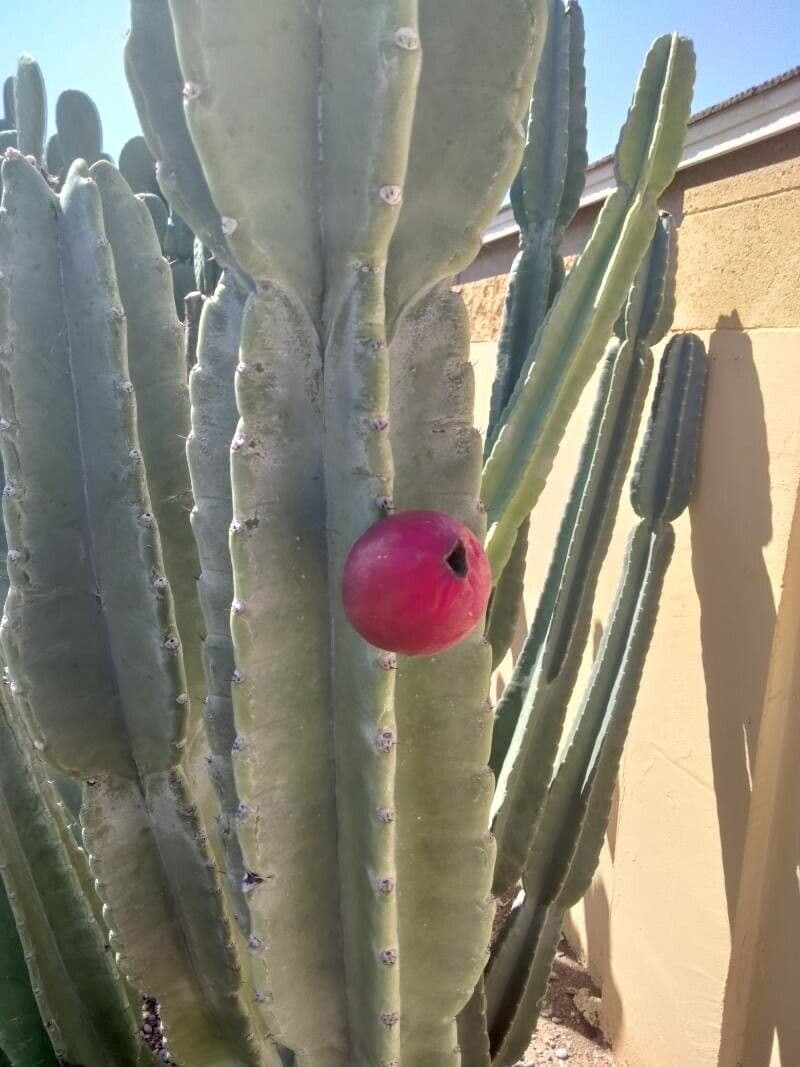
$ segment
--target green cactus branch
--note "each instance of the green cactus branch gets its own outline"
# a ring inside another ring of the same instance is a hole
[[[32,990],[23,947],[19,939],[15,917],[2,884],[0,884],[0,1064],[4,1067],[57,1067],[58,1062],[49,1036],[43,1025],[38,1006]]]
[[[218,934],[228,925],[217,895],[216,880],[180,769],[189,701],[171,596],[143,468],[126,357],[124,322],[111,249],[105,236],[99,188],[80,165],[71,171],[60,199],[20,156],[3,163],[5,216],[0,253],[18,265],[4,285],[6,353],[0,389],[5,416],[15,429],[2,443],[7,476],[3,513],[13,560],[3,643],[14,680],[31,711],[33,736],[43,736],[47,758],[62,770],[96,783],[86,794],[84,833],[128,973],[137,985],[155,983],[176,1044],[207,1054],[216,1041],[221,1061],[255,1062],[237,992],[239,981]],[[56,453],[41,453],[37,442],[52,432],[54,418],[63,436]],[[144,896],[150,884],[149,907],[129,906],[132,889]],[[51,593],[54,567],[58,578],[59,611],[50,610]],[[155,958],[142,956],[155,937],[159,948]],[[130,569],[118,567],[120,554],[139,564]],[[141,865],[134,880],[126,873],[134,857]]]
[[[674,529],[664,517],[665,503],[675,502],[669,513],[674,517],[687,506],[693,483],[698,444],[699,414],[702,409],[708,363],[704,347],[695,335],[678,335],[670,341],[663,357],[650,420],[651,432],[645,436],[630,492],[636,501],[641,470],[660,472],[653,480],[652,507],[643,508],[643,518],[630,536],[616,598],[581,705],[576,713],[570,735],[538,805],[539,811],[523,872],[524,902],[516,908],[495,948],[487,973],[487,1008],[494,1064],[509,1067],[522,1055],[530,1036],[530,1025],[546,988],[547,972],[542,959],[551,957],[550,946],[546,947],[548,924],[560,926],[561,917],[587,890],[597,862],[607,826],[620,759],[655,624],[661,590],[674,546]],[[680,413],[667,436],[655,433],[677,409]],[[652,261],[658,261],[658,237]]]
[[[0,712],[0,871],[26,953],[26,961],[41,1013],[57,1054],[74,1062],[91,1062],[113,1067],[139,1064],[139,1050],[134,1038],[135,1024],[120,977],[106,948],[106,931],[98,924],[57,829],[52,812],[42,800],[48,785],[39,771],[38,780],[11,724],[13,713],[7,705]]]
[[[509,275],[508,294],[498,348],[498,371],[493,386],[486,446],[489,452],[496,436],[494,431],[520,377],[536,335],[548,309],[559,247],[564,233],[578,207],[583,188],[587,161],[583,14],[577,4],[549,0],[546,36],[533,90],[523,162],[511,191],[511,202],[520,233],[520,250]]]
[[[401,959],[400,975],[403,1018],[401,1060],[417,1064],[459,1064],[454,1020],[482,972],[495,909],[490,894],[494,843],[486,833],[492,781],[486,770],[492,716],[485,700],[489,685],[489,653],[479,629],[453,649],[434,657],[399,658],[395,702],[398,737],[409,741],[398,745],[396,782],[398,895]],[[395,506],[402,510],[421,508],[439,510],[458,518],[479,537],[485,534],[485,516],[477,504],[481,464],[481,439],[473,424],[474,382],[469,359],[469,325],[462,299],[442,285],[401,318],[391,347],[390,422],[395,459]],[[430,847],[432,842],[448,842],[447,847]]]
[[[657,199],[671,179],[680,157],[693,86],[694,54],[691,44],[681,37],[660,37],[649,53],[615,156],[616,191],[607,199],[585,251],[567,279],[539,332],[504,418],[498,424],[497,437],[484,469],[482,496],[489,510],[488,554],[497,580],[510,555],[518,528],[540,496],[569,417],[598,360],[650,240],[657,217]]]
[[[570,698],[589,631],[592,605],[598,578],[610,539],[623,483],[632,452],[652,372],[652,356],[645,342],[655,343],[669,320],[660,314],[674,286],[674,239],[670,217],[662,216],[656,225],[649,251],[629,292],[622,336],[610,344],[600,378],[597,397],[551,564],[529,634],[497,711],[490,763],[498,778],[493,808],[498,846],[494,891],[501,895],[518,880],[528,856]],[[647,317],[637,313],[647,303]]]

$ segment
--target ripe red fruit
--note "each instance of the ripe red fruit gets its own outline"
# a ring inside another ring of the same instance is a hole
[[[396,514],[377,522],[355,542],[345,564],[342,582],[343,607],[351,624],[367,641],[379,648],[410,655],[430,655],[455,645],[484,618],[491,589],[490,567],[481,544],[464,525],[441,513],[430,511],[409,511]]]

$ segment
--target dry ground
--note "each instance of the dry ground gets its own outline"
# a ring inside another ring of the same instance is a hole
[[[615,1060],[597,1025],[598,991],[585,971],[579,964],[563,938],[555,961],[548,991],[534,1038],[519,1067],[543,1067],[562,1063],[570,1067],[614,1067]]]

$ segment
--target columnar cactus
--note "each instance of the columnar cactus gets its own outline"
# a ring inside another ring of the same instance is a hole
[[[684,337],[670,344],[632,499],[639,515],[619,595],[571,741],[555,761],[593,597],[645,396],[654,344],[671,319],[671,233],[656,204],[677,166],[691,98],[692,46],[675,35],[653,45],[616,153],[617,184],[582,258],[563,282],[558,242],[579,201],[585,159],[581,14],[573,0],[511,0],[488,12],[485,0],[288,2],[134,0],[125,63],[161,192],[223,272],[212,296],[191,295],[186,333],[176,319],[164,216],[141,143],[122,153],[123,176],[104,159],[72,162],[58,195],[19,150],[6,152],[0,232],[0,423],[10,584],[0,633],[6,669],[0,799],[36,807],[58,879],[19,905],[12,856],[34,844],[0,831],[0,864],[15,926],[0,901],[0,926],[21,1007],[14,1028],[0,1026],[0,1046],[13,1066],[48,1061],[44,1033],[61,1059],[88,1067],[149,1062],[155,1043],[133,1042],[138,994],[167,1027],[157,1055],[189,1067],[484,1067],[509,1064],[530,1035],[564,909],[582,893],[595,862],[673,535],[670,524],[690,492],[704,367],[700,342]],[[496,589],[489,616],[449,652],[413,658],[370,646],[347,622],[340,595],[344,563],[357,538],[392,511],[441,511],[485,543]],[[490,673],[518,607],[526,525],[573,409],[606,350],[599,397],[539,612],[496,718],[488,701]],[[509,297],[486,452],[474,422],[467,314],[451,280],[471,259],[514,177],[512,198],[523,238]],[[55,774],[81,783],[82,852],[64,820]],[[519,903],[489,951],[496,897],[522,880]],[[49,987],[52,959],[85,961],[63,989]],[[22,945],[34,992],[20,983]],[[91,963],[106,942],[115,954]]]

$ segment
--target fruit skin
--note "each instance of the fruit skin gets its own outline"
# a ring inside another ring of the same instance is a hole
[[[409,655],[430,655],[446,650],[459,642],[484,618],[491,589],[491,571],[482,546],[469,529],[451,517],[435,511],[416,510],[395,514],[376,523],[357,540],[348,556],[343,573],[342,594],[345,612],[351,624],[368,642],[380,648]]]

